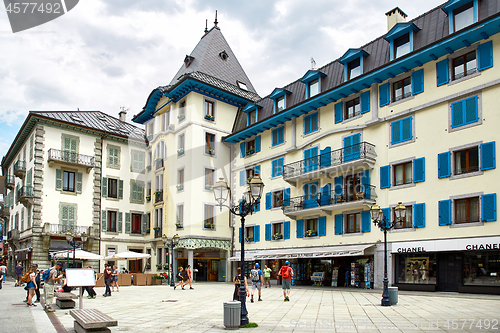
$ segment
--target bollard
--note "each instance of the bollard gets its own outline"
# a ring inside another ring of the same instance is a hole
[[[393,305],[397,304],[398,302],[398,287],[388,287],[389,292],[389,296],[390,304]]]

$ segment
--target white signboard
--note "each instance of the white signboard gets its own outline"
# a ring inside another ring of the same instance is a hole
[[[405,242],[396,242],[392,243],[392,253],[421,253],[428,252],[451,251],[472,251],[495,250],[500,250],[500,237],[478,237],[476,238],[465,238],[455,239],[437,240]]]
[[[95,280],[94,270],[92,269],[68,268],[70,269],[66,269],[66,282],[67,286],[71,287],[90,286],[95,286],[96,283]]]

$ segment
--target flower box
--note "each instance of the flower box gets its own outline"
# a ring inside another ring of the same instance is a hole
[[[205,224],[204,228],[205,227],[206,228],[213,229],[214,228],[214,224],[208,223],[210,224]]]
[[[175,224],[177,228],[182,228],[183,227],[181,223],[177,223]]]
[[[213,186],[211,185],[206,185],[205,188],[207,190],[213,190]]]
[[[183,114],[179,114],[177,118],[180,120],[184,119],[185,117],[185,115]]]
[[[276,240],[281,239],[283,238],[282,234],[276,233],[278,234],[273,235],[273,239]]]
[[[155,231],[159,231],[160,229],[160,227],[155,227],[154,229]]]
[[[150,229],[146,229],[146,233],[150,233]]]
[[[245,238],[245,241],[248,242],[253,242],[254,240],[254,238]]]
[[[315,230],[308,230],[307,229],[306,234],[308,237],[317,236],[317,231]]]
[[[163,269],[162,268],[162,265],[156,265],[156,269],[159,270]]]
[[[147,198],[146,199],[148,202],[151,201],[151,196],[149,195],[145,197]]]
[[[149,265],[146,265],[146,269],[151,269],[151,265],[147,264]]]
[[[183,189],[183,185],[182,184],[178,184],[177,186],[176,184],[176,188],[179,190],[182,190]]]
[[[214,119],[214,117],[208,114],[206,116],[205,114],[205,119],[208,120],[213,121]]]
[[[215,150],[213,149],[208,149],[206,152],[208,153],[206,154],[213,155],[215,154]]]
[[[254,154],[254,150],[248,150],[247,152],[246,150],[246,155],[249,155]]]
[[[162,267],[166,270],[168,270],[168,266],[169,268],[168,264],[166,264]],[[166,273],[163,274],[165,274],[165,278],[167,278]]]
[[[184,153],[184,149],[183,148],[179,148],[177,151],[178,154],[180,155]]]

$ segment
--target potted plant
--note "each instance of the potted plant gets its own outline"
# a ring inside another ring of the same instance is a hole
[[[214,228],[214,224],[212,223],[207,223],[206,225],[205,223],[205,228],[208,228],[213,229]]]
[[[205,117],[205,119],[213,121],[214,119],[214,117],[208,114],[206,114]]]
[[[317,234],[316,230],[307,230],[306,233],[308,237],[314,236],[318,235]]]
[[[154,229],[155,231],[159,231],[160,229],[160,227],[155,227]]]
[[[183,148],[179,148],[177,151],[179,155],[183,154],[184,153],[184,149]]]
[[[254,151],[252,148],[251,150],[247,150],[246,153],[246,155],[250,155],[254,153]]]
[[[151,201],[151,195],[147,195],[146,198],[146,199],[148,202]]]
[[[208,190],[213,190],[213,185],[205,185],[205,189]]]
[[[161,270],[162,269],[162,265],[161,264],[157,264],[156,267],[157,270]]]
[[[146,267],[146,269],[149,269],[147,270],[151,269],[151,265],[149,264],[147,264]]]
[[[177,228],[182,228],[182,224],[179,222],[178,222],[175,224]]]
[[[247,237],[246,239],[245,237],[245,241],[248,242],[253,242],[254,240],[254,238]]]
[[[182,190],[183,189],[183,185],[181,184],[177,184],[176,187],[178,190]]]
[[[148,229],[150,228],[146,229],[146,233],[150,233],[150,229]]]
[[[282,235],[281,233],[277,233],[273,235],[274,240],[282,239]]]
[[[185,118],[185,115],[183,114],[179,114],[178,117],[179,120],[181,120]]]
[[[215,154],[215,150],[213,149],[208,149],[207,152],[209,155],[214,155]]]
[[[165,270],[168,270],[168,266],[169,268],[168,264],[164,264],[163,267]],[[163,273],[165,277],[163,278],[167,278],[166,273]]]

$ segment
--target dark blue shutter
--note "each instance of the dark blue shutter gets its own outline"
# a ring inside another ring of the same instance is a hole
[[[368,89],[368,91],[361,93],[360,97],[361,115],[370,111],[370,92]]]
[[[242,239],[242,229],[240,226],[239,231],[239,243],[241,243]]]
[[[318,223],[319,227],[318,228],[318,235],[321,236],[326,236],[326,218],[325,216],[321,216],[320,218],[319,216]]]
[[[296,236],[298,238],[303,238],[304,227],[303,226],[303,220],[297,220],[296,227],[297,225]]]
[[[285,221],[284,224],[284,231],[283,238],[286,239],[290,239],[290,221]]]
[[[240,145],[240,156],[241,158],[245,157],[245,142],[241,142]]]
[[[491,194],[481,195],[482,217],[482,221],[486,222],[495,221],[496,221],[496,210],[497,204],[496,193]]]
[[[437,86],[440,86],[445,84],[449,82],[449,63],[448,59],[445,59],[441,61],[436,63],[437,82]]]
[[[276,175],[281,176],[283,175],[284,163],[284,158],[280,158],[279,160],[278,158],[278,174]]]
[[[419,204],[414,204],[413,208],[414,228],[418,228],[425,227],[425,203],[421,203]]]
[[[254,209],[254,212],[256,212],[260,211],[260,199],[259,201],[256,205],[255,203]]]
[[[402,119],[401,122],[401,128],[402,132],[401,141],[407,141],[412,139],[412,117],[407,117],[409,118]]]
[[[343,112],[342,114],[343,108],[343,102],[338,102],[340,103],[335,104],[335,123],[339,123],[342,122],[343,118]]]
[[[488,68],[493,67],[493,60],[492,41],[489,41],[478,46],[478,70],[481,71]]]
[[[439,225],[442,226],[447,225],[451,225],[451,200],[443,200],[438,202],[439,216]]]
[[[467,124],[477,122],[478,118],[478,96],[474,96],[465,100],[464,105],[464,115],[465,123]]]
[[[451,172],[450,165],[450,160],[451,154],[450,152],[446,152],[444,153],[438,154],[438,178],[443,178],[450,177]]]
[[[272,207],[272,192],[268,192],[267,194],[266,192],[266,199],[265,206],[266,204],[266,209],[271,209]]]
[[[421,182],[425,181],[425,157],[421,157],[423,158],[417,158],[413,160],[413,179],[414,183]]]
[[[290,188],[285,188],[283,191],[283,205],[286,206],[290,205]]]
[[[343,234],[343,214],[337,214],[339,215],[335,215],[335,235],[339,235]]]
[[[254,228],[254,241],[256,242],[260,241],[260,225],[255,225]]]
[[[362,211],[361,214],[361,230],[363,233],[372,231],[371,230],[371,220],[370,211]]]
[[[391,222],[391,209],[389,208],[384,208],[382,209],[383,215],[383,219],[386,223],[387,228],[390,224]]]
[[[261,151],[261,137],[260,135],[255,138],[255,151],[256,153]]]
[[[364,198],[369,200],[371,198],[370,169],[365,169],[361,174],[361,187],[360,191],[363,192],[364,190]]]
[[[283,143],[284,141],[284,126],[283,126],[279,128],[278,137],[279,143]]]
[[[334,191],[336,198],[335,197],[335,202],[336,204],[337,197],[341,197],[342,196],[343,188],[343,176],[339,176],[334,178]]]
[[[389,87],[389,83],[387,83],[379,86],[379,93],[380,107],[382,107],[389,104],[390,100],[389,91],[390,93]]]
[[[315,131],[318,130],[319,126],[318,115],[318,113],[313,113],[315,114],[311,115],[311,122],[312,120],[311,127],[311,131]]]
[[[258,175],[257,174],[261,176],[260,170],[260,168],[261,170],[260,165],[256,165],[254,168],[254,175]]]
[[[266,241],[270,241],[271,239],[271,231],[272,225],[273,224],[269,223],[265,225],[265,239]]]
[[[452,121],[451,125],[453,129],[454,128],[465,124],[464,115],[464,107],[465,101],[463,100],[451,104]]]
[[[246,179],[245,178],[245,170],[241,170],[240,173],[240,186],[244,186],[245,184]]]
[[[493,142],[485,143],[480,145],[481,155],[481,170],[484,170],[495,169],[496,167],[495,142],[494,140]]]
[[[323,206],[328,205],[330,204],[331,194],[331,184],[327,183],[321,190],[320,195],[320,205]]]
[[[423,69],[418,70],[412,73],[412,94],[415,95],[424,92],[424,73]]]
[[[321,150],[320,153],[321,153],[320,158],[320,168],[323,168],[331,166],[331,147],[325,147],[325,149]]]
[[[278,160],[273,160],[272,163],[272,177],[276,177],[277,175],[277,165]]]
[[[401,142],[401,131],[402,131],[401,127],[402,123],[400,119],[399,121],[395,121],[391,123],[391,144],[395,144]]]
[[[391,187],[390,186],[390,165],[386,165],[388,166],[384,166],[380,167],[380,188],[382,189]]]

